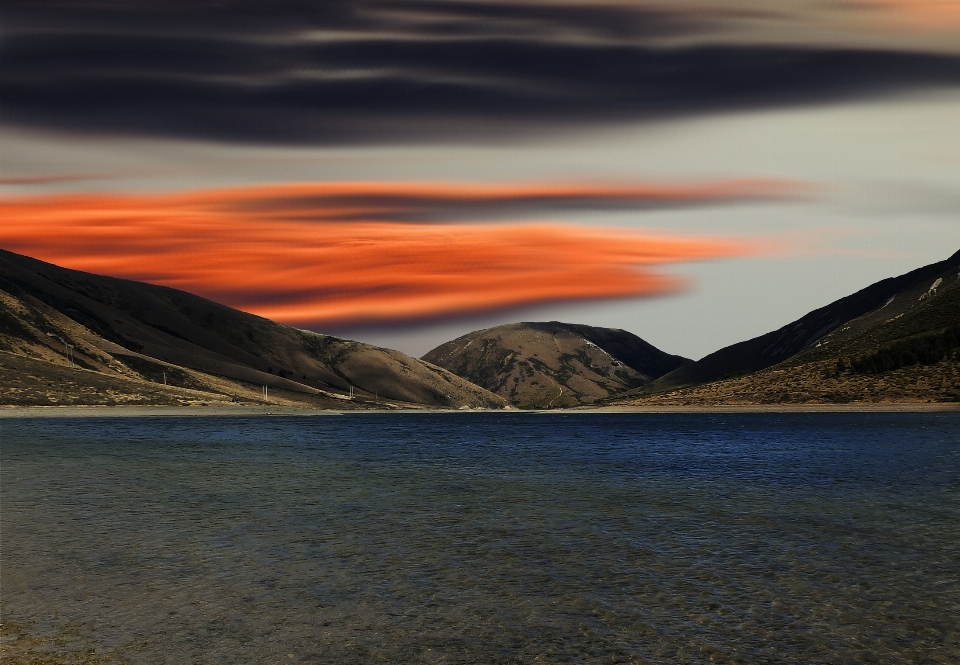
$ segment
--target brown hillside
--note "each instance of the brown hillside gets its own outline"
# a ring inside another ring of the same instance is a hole
[[[516,323],[473,332],[440,346],[426,354],[423,358],[497,394],[520,408],[555,408],[590,404],[644,384],[688,361],[662,352],[638,337],[625,331],[554,322],[546,323]]]
[[[268,386],[272,399],[313,406],[344,408],[352,386],[355,398],[352,405],[416,405],[436,407],[502,407],[505,401],[445,370],[394,351],[285,326],[177,290],[70,270],[0,250],[0,351],[3,355],[3,380],[0,384],[0,404],[105,403],[120,401],[168,403],[202,399],[259,400],[263,386]],[[74,380],[103,386],[99,395],[66,387]]]

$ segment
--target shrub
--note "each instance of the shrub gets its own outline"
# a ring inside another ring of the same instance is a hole
[[[927,334],[901,341],[880,349],[874,353],[852,361],[851,368],[853,372],[863,374],[876,374],[918,364],[929,365],[934,364],[952,355],[953,350],[960,346],[960,326],[953,326],[940,333]],[[839,370],[842,361],[837,361]]]

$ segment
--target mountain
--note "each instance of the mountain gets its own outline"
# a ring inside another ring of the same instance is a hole
[[[524,408],[553,408],[590,404],[648,383],[654,379],[691,361],[665,353],[627,331],[555,322],[544,323],[516,323],[473,332],[439,346],[423,356],[424,360],[444,368],[504,398],[514,405]]]
[[[923,267],[901,276],[882,280],[855,293],[811,312],[799,319],[765,335],[720,349],[696,362],[679,368],[661,377],[647,388],[649,392],[700,384],[720,379],[743,375],[778,364],[815,344],[830,333],[861,317],[884,307],[887,313],[901,314],[914,305],[918,294],[922,295],[936,279],[948,277],[952,269],[954,279],[960,263],[960,251],[946,260]],[[867,319],[857,327],[876,325],[875,319]]]
[[[0,387],[0,404],[175,404],[214,401],[263,401],[263,385],[271,402],[341,408],[392,406],[503,408],[505,400],[447,371],[399,352],[286,326],[174,289],[66,269],[0,249],[0,363],[4,379]]]
[[[780,329],[757,338],[728,347],[668,374],[624,397],[629,402],[639,399],[649,404],[684,404],[894,401],[930,401],[943,402],[960,400],[960,358],[956,349],[960,346],[960,251],[947,259],[875,284],[810,313]]]
[[[266,385],[271,404],[328,408],[504,408],[508,403],[527,408],[553,408],[597,404],[657,406],[700,406],[739,404],[960,401],[960,252],[945,260],[875,284],[810,313],[774,332],[728,347],[695,362],[664,353],[626,331],[560,323],[518,323],[474,332],[435,348],[419,360],[394,351],[289,327],[173,289],[69,270],[0,249],[0,405],[263,403]]]

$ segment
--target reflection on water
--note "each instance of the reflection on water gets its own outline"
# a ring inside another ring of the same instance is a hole
[[[188,418],[11,420],[2,423],[3,618],[51,635],[69,625],[126,661],[136,663],[711,663],[960,663],[960,414],[632,415],[487,414],[386,414],[304,418]]]

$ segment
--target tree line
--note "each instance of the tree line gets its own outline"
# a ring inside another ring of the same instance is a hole
[[[960,325],[948,328],[942,332],[922,335],[896,342],[869,355],[851,360],[849,367],[842,358],[837,361],[837,372],[843,372],[849,369],[854,373],[863,374],[876,374],[918,364],[931,365],[951,356],[956,348],[960,347]]]

